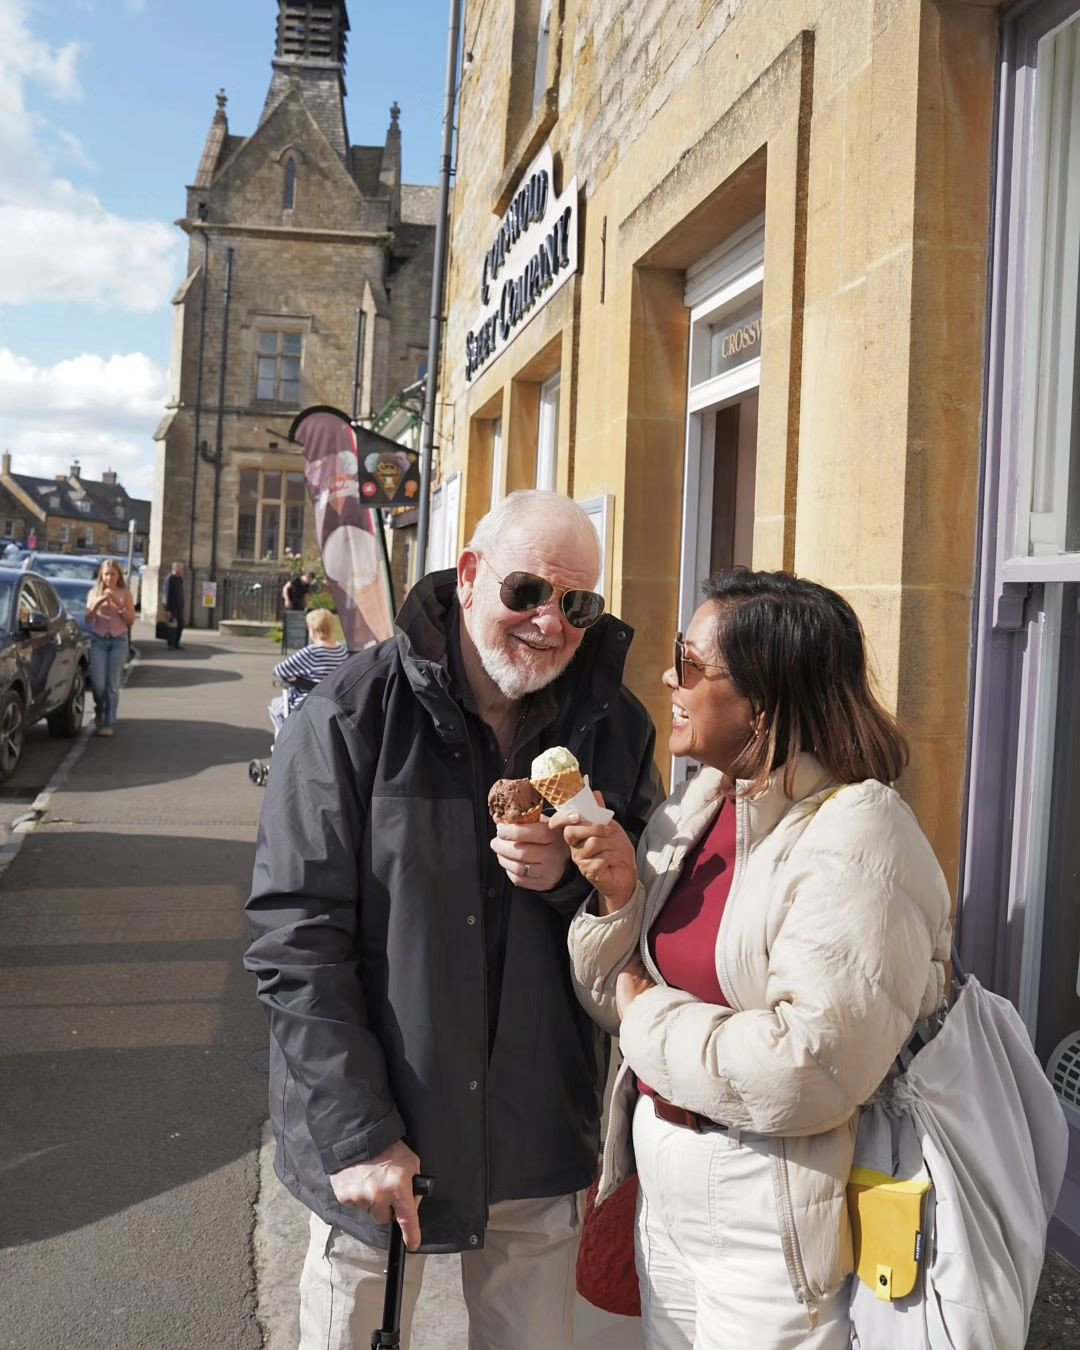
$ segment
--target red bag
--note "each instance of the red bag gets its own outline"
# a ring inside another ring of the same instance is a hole
[[[576,1271],[577,1290],[588,1302],[605,1311],[619,1315],[637,1317],[641,1315],[640,1288],[636,1270],[634,1241],[638,1180],[636,1175],[629,1178],[597,1209],[595,1202],[599,1182],[594,1182],[587,1194]]]

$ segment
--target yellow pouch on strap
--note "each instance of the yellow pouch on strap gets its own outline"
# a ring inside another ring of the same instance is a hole
[[[915,1289],[923,1256],[923,1223],[926,1197],[932,1184],[928,1179],[900,1180],[868,1168],[856,1167],[851,1172],[847,1189],[848,1208],[852,1227],[856,1274],[881,1300],[890,1301],[905,1297]]]

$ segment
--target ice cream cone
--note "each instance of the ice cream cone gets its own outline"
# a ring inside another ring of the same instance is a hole
[[[531,780],[533,786],[540,795],[553,806],[558,808],[564,805],[579,793],[585,786],[584,778],[579,770],[567,770],[555,775]]]

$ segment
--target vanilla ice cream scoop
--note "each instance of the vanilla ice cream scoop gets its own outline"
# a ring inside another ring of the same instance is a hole
[[[556,746],[548,749],[534,759],[531,767],[530,778],[535,781],[568,772],[580,772],[580,767],[577,759],[566,747]]]
[[[566,747],[550,747],[533,760],[530,776],[532,785],[541,796],[558,810],[565,809],[576,812],[585,820],[602,824],[612,820],[613,813],[597,804],[589,788],[587,777],[583,776],[577,759]]]

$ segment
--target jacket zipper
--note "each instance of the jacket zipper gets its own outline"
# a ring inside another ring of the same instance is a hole
[[[774,1164],[777,1180],[776,1190],[779,1216],[781,1222],[783,1244],[789,1272],[794,1278],[795,1293],[798,1301],[806,1305],[811,1327],[816,1325],[818,1318],[818,1310],[808,1285],[796,1228],[787,1167],[786,1145],[783,1138],[778,1138]]]
[[[471,788],[474,810],[474,839],[476,850],[479,892],[478,918],[483,962],[482,996],[483,1002],[482,1044],[485,1048],[480,1069],[480,1079],[483,1146],[482,1159],[484,1217],[486,1226],[489,1216],[489,1140],[487,1102],[487,1091],[489,1018],[485,899],[485,861],[480,842],[487,830],[482,817],[476,788],[479,772],[472,740],[469,734],[467,722],[463,719],[463,726],[469,759]]]

